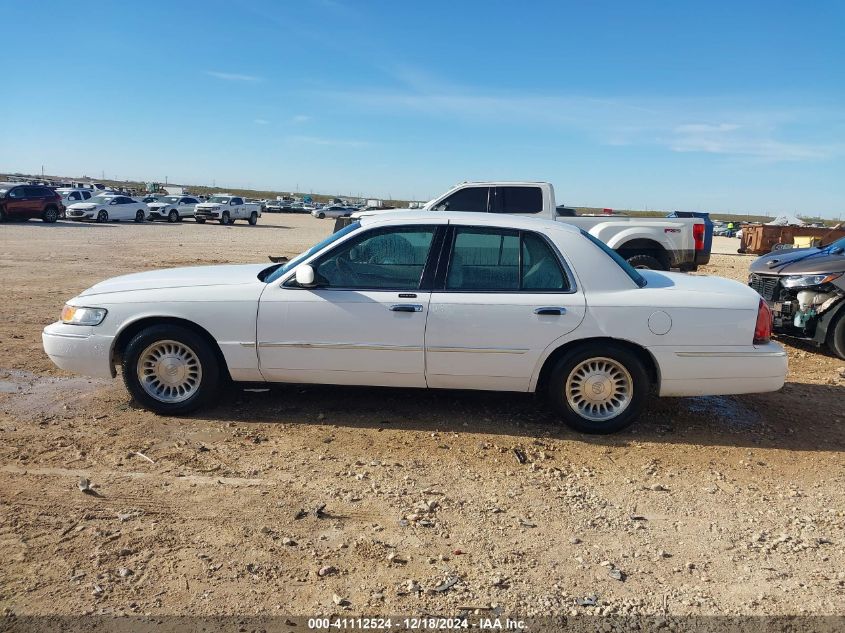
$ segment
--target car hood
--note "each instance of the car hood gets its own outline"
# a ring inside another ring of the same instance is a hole
[[[166,207],[170,205],[167,203],[158,203],[154,202],[152,203],[147,203],[149,208],[154,209],[155,209]]]
[[[830,254],[823,248],[806,248],[792,250],[778,251],[760,257],[753,262],[750,267],[750,272],[759,274],[780,275],[803,274],[818,274],[840,272],[845,272],[845,254]]]
[[[186,287],[232,285],[258,282],[257,275],[269,266],[265,264],[243,264],[236,265],[202,266],[164,269],[115,277],[99,283],[82,292],[79,296],[87,296],[121,292]]]
[[[87,210],[95,209],[97,205],[93,203],[74,203],[67,207],[68,209]]]

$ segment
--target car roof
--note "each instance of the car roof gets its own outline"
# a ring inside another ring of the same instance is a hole
[[[393,211],[360,217],[360,221],[363,226],[385,223],[409,223],[417,221],[423,222],[446,219],[450,222],[478,226],[489,226],[518,229],[535,230],[551,229],[567,231],[573,233],[579,233],[580,229],[572,225],[536,217],[529,217],[506,214],[496,214],[476,212],[458,212],[411,210],[409,211]]]

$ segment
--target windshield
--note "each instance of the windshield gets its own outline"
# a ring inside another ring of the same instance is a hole
[[[229,197],[219,196],[212,196],[209,200],[209,202],[214,203],[228,204],[228,203],[230,199]]]
[[[156,201],[171,204],[179,203],[178,202],[180,198],[177,196],[166,196],[158,199],[159,200]]]
[[[845,237],[844,237],[830,244],[826,247],[823,248],[828,251],[835,248],[840,248],[845,249]]]
[[[91,204],[108,204],[113,198],[113,196],[109,196],[97,195],[99,196],[94,196],[85,202]]]
[[[310,256],[323,249],[344,236],[361,227],[360,222],[354,222],[341,230],[332,234],[306,251],[298,255],[276,270],[264,280],[268,283],[271,283],[293,269]]]
[[[582,229],[581,233],[614,260],[639,287],[644,287],[647,283],[646,279],[631,265],[615,251],[608,246],[603,242]]]

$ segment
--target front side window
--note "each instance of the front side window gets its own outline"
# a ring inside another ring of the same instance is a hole
[[[371,231],[340,246],[315,265],[316,277],[321,287],[398,290],[414,290],[418,289],[435,231],[435,227],[403,227]]]
[[[499,213],[520,214],[534,214],[542,212],[543,208],[543,202],[542,191],[540,187],[532,186],[504,186],[496,188],[496,203],[494,207],[494,211]]]
[[[567,292],[570,286],[555,252],[543,238],[533,233],[506,229],[485,229],[456,226],[445,284],[446,290],[461,291],[525,291],[529,292],[548,291]]]
[[[435,210],[440,211],[488,212],[488,203],[489,187],[468,187],[457,191],[446,198],[435,206]]]

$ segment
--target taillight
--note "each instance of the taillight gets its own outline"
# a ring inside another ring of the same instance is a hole
[[[772,334],[773,316],[771,310],[765,300],[761,299],[759,303],[758,311],[754,334],[753,344],[764,344],[769,342]]]
[[[695,250],[699,251],[704,249],[705,233],[705,227],[703,223],[701,224],[693,224],[693,234],[695,246]]]

